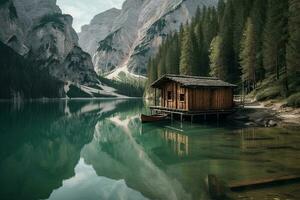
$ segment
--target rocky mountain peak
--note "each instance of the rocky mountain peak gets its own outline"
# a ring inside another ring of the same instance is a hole
[[[100,15],[104,23],[95,24],[93,19],[89,25],[85,25],[79,35],[79,44],[85,51],[89,52],[92,56],[96,72],[102,74],[109,74],[108,77],[111,78],[118,77],[119,72],[142,75],[146,75],[146,67],[148,59],[157,52],[159,46],[166,35],[173,31],[178,31],[181,24],[190,20],[194,15],[198,6],[201,7],[205,5],[210,6],[217,4],[217,0],[126,0],[123,5],[122,10],[118,12],[114,12],[114,16],[110,18],[111,10],[98,15],[100,21]]]

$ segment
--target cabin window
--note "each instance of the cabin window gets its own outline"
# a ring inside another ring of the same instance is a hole
[[[185,94],[180,94],[180,101],[183,102],[185,101]]]
[[[168,91],[167,94],[167,98],[168,100],[172,100],[172,91]]]

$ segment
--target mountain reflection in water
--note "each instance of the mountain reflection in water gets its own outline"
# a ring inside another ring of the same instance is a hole
[[[215,174],[226,181],[250,179],[283,175],[300,172],[300,162],[299,147],[300,135],[295,132],[282,129],[243,129],[233,126],[208,124],[172,123],[168,122],[142,125],[139,118],[140,114],[148,112],[141,100],[117,100],[73,101],[61,101],[25,103],[17,106],[7,103],[0,103],[0,153],[1,157],[0,170],[0,199],[87,199],[112,199],[164,199],[177,200],[208,199],[204,187],[204,180],[207,174]]]

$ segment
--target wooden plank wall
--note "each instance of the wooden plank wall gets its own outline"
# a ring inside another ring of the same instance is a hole
[[[211,104],[210,109],[228,109],[232,108],[233,99],[233,95],[232,90],[231,88],[217,88],[219,89],[215,89],[211,90]]]
[[[189,110],[188,109],[189,97],[188,93],[188,89],[186,88],[179,87],[181,86],[178,83],[177,90],[177,103],[178,101],[177,109]],[[180,101],[180,95],[183,94],[185,95],[184,101]]]
[[[202,110],[209,109],[210,105],[210,89],[206,88],[199,88],[197,89],[189,89],[189,98],[191,102],[190,103],[189,110]]]
[[[181,87],[180,84],[174,82],[170,82],[165,84],[164,88],[161,91],[161,95],[162,97],[161,102],[161,106],[164,107],[175,109],[192,110],[196,111],[197,110],[205,110],[214,109],[212,110],[228,109],[232,108],[233,104],[233,92],[232,88],[222,87],[224,88],[200,88],[196,89],[186,88]],[[185,94],[185,101],[181,102],[180,99],[180,94]],[[168,100],[168,91],[172,91],[172,100]]]
[[[225,88],[205,88],[193,89],[189,89],[189,100],[190,98],[189,110],[203,110],[214,109],[212,110],[228,109],[232,108],[233,104],[233,93],[232,88],[227,88],[223,87]]]
[[[188,90],[189,89],[180,87],[180,84],[172,82],[169,83],[166,83],[163,90],[161,92],[162,97],[163,97],[161,101],[161,106],[169,108],[178,109],[188,110]],[[180,99],[180,94],[185,94],[185,101],[181,102]],[[168,100],[168,91],[171,91],[172,93],[172,100]]]
[[[176,104],[176,92],[175,94],[176,88],[176,83],[172,82],[168,83],[167,83],[164,88],[164,107],[176,109],[177,105]],[[168,100],[168,91],[171,91],[172,93],[172,100]]]

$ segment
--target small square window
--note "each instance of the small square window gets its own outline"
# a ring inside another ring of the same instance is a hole
[[[168,91],[167,96],[168,100],[172,100],[172,92],[170,91]]]
[[[180,101],[185,101],[185,94],[180,94]]]

